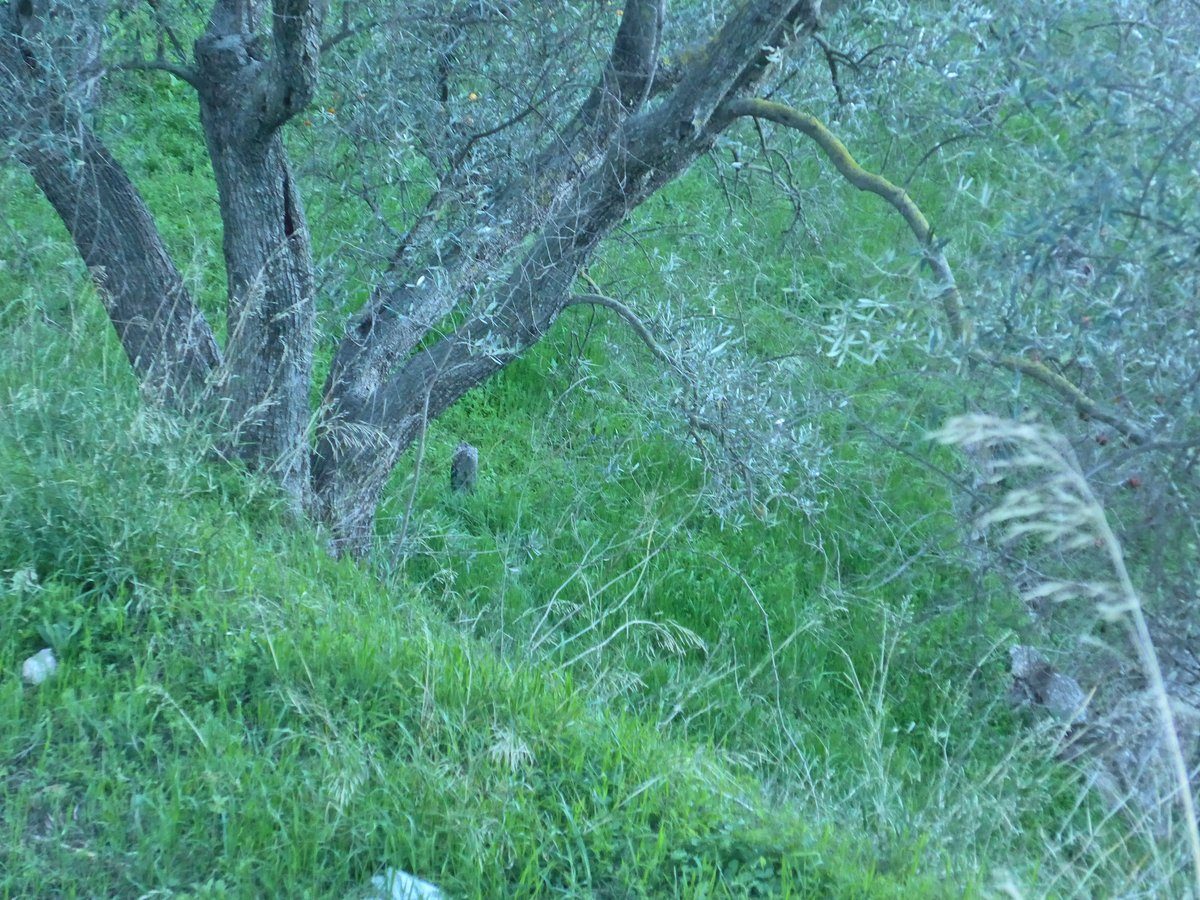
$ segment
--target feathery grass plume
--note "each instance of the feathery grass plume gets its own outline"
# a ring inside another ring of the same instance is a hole
[[[940,443],[960,446],[980,463],[991,481],[997,482],[1006,475],[1027,472],[1034,476],[1032,483],[1007,490],[997,506],[980,518],[980,527],[1002,527],[1007,542],[1032,537],[1072,552],[1094,547],[1106,557],[1111,578],[1084,582],[1047,580],[1028,591],[1026,597],[1065,600],[1083,597],[1093,600],[1105,619],[1126,621],[1158,712],[1184,818],[1198,897],[1200,893],[1200,835],[1187,767],[1156,650],[1151,639],[1140,598],[1131,581],[1119,541],[1109,525],[1105,511],[1088,484],[1066,439],[1046,426],[979,414],[954,417],[931,436]]]

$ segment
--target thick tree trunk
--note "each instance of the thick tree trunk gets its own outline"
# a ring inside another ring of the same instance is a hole
[[[413,356],[364,402],[340,407],[343,418],[321,433],[315,455],[314,480],[320,516],[333,532],[335,552],[362,556],[370,547],[375,510],[388,477],[397,460],[426,425],[468,392],[515,360],[545,335],[567,304],[572,284],[600,242],[640,203],[683,170],[711,145],[714,135],[700,134],[682,142],[660,140],[664,130],[674,133],[674,113],[669,108],[616,134],[606,157],[547,225],[543,234],[485,306],[454,333]]]
[[[224,227],[223,245],[228,284],[226,371],[222,392],[227,406],[224,419],[233,430],[232,450],[252,464],[268,467],[273,479],[302,506],[308,505],[309,451],[307,440],[314,332],[313,275],[308,231],[279,135],[275,135],[264,144],[231,145],[233,135],[209,138]],[[202,116],[207,134],[226,130],[212,112]]]
[[[600,165],[614,130],[647,100],[655,73],[665,10],[662,0],[629,0],[601,79],[562,134],[553,136],[546,148],[498,189],[493,204],[477,213],[476,227],[463,231],[481,236],[452,248],[423,253],[420,238],[435,236],[430,225],[434,217],[417,224],[407,243],[412,260],[397,254],[398,268],[351,324],[336,353],[324,393],[313,472],[319,517],[331,528],[335,551],[360,555],[369,549],[377,503],[395,462],[426,425],[469,390],[481,383],[542,337],[559,314],[568,289],[597,241],[566,256],[545,248],[566,245],[557,238],[544,239],[524,263],[489,291],[491,314],[473,317],[459,332],[404,362],[406,357],[471,290],[487,284],[508,267],[507,254],[561,210],[581,203],[580,186]],[[578,211],[568,213],[569,227],[578,234]]]
[[[60,216],[90,272],[109,317],[134,370],[149,395],[194,413],[205,397],[208,380],[221,365],[220,352],[211,331],[191,299],[180,274],[167,253],[145,203],[120,165],[90,130],[80,124],[76,141],[70,144],[57,140],[22,155],[35,181]]]
[[[542,251],[518,268],[496,300],[494,313],[475,316],[457,332],[413,356],[401,370],[360,405],[342,408],[343,420],[320,434],[313,470],[319,517],[330,529],[335,553],[362,556],[370,549],[376,509],[385,484],[400,455],[416,440],[427,421],[436,419],[457,400],[510,363],[545,335],[561,310],[569,287],[588,257],[586,252],[568,255]]]
[[[615,128],[647,99],[657,67],[659,44],[665,11],[663,0],[628,0],[609,59],[595,87],[561,134],[553,135],[541,152],[513,168],[489,205],[476,211],[472,221],[452,243],[436,228],[436,201],[409,233],[369,303],[358,313],[337,349],[324,390],[321,432],[330,435],[384,384],[394,366],[418,346],[430,330],[458,306],[464,295],[486,284],[508,265],[509,254],[529,235],[536,231],[597,165]]]
[[[307,103],[314,84],[298,84],[289,92],[288,48],[276,46],[273,67],[262,61],[249,22],[234,15],[219,20],[215,15],[211,27],[196,45],[201,118],[219,195],[228,286],[226,365],[223,387],[223,421],[231,431],[230,451],[277,482],[300,510],[310,507],[308,431],[315,319],[310,235],[285,152],[279,125]],[[275,29],[278,34],[296,26],[290,17]]]
[[[100,22],[91,18],[99,13],[84,8],[68,42],[42,34],[49,7],[43,2],[0,2],[0,140],[14,140],[18,157],[60,217],[91,274],[114,329],[139,380],[151,398],[197,413],[222,357],[210,329],[193,302],[162,241],[149,210],[130,178],[89,126],[88,111],[98,92],[86,72],[99,50]]]

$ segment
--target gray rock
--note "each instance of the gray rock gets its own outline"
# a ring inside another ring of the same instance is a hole
[[[1020,645],[1010,648],[1011,670],[1013,677],[1012,695],[1015,701],[1042,706],[1059,720],[1080,725],[1088,720],[1086,708],[1089,699],[1076,680],[1054,669],[1044,655],[1033,647]]]
[[[389,868],[381,875],[371,878],[371,890],[366,896],[367,900],[445,900],[444,894],[435,886],[401,870]]]
[[[57,669],[57,661],[51,649],[45,648],[24,661],[22,668],[22,676],[25,682],[34,686],[39,685],[46,681]]]
[[[473,490],[477,481],[478,459],[478,449],[464,441],[457,446],[452,459],[450,473],[450,484],[453,491],[458,492],[469,492]]]

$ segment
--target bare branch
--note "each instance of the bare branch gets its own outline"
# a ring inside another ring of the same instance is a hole
[[[338,31],[323,40],[320,48],[322,53],[329,51],[345,41],[380,27],[401,24],[442,24],[462,26],[484,24],[494,21],[492,17],[477,15],[466,15],[414,14],[405,12],[390,16],[371,18],[356,24],[352,23],[348,12],[344,7]]]
[[[186,59],[188,54],[179,38],[163,13],[160,4],[160,0],[146,0],[146,4],[152,9],[156,23],[163,34],[165,34],[173,49],[180,59]]]
[[[840,79],[838,66],[840,60],[845,60],[845,55],[840,53],[833,48],[826,39],[819,34],[814,34],[813,39],[821,49],[829,69],[831,81],[839,104],[845,105],[847,101]]]
[[[108,65],[106,70],[110,72],[131,71],[158,71],[165,72],[199,90],[199,75],[192,67],[172,63],[163,59],[145,60],[131,59]]]
[[[633,310],[619,300],[600,294],[587,293],[570,295],[564,306],[587,305],[601,306],[616,312],[632,329],[656,357],[674,369],[678,368],[677,364],[658,343],[649,329]]]

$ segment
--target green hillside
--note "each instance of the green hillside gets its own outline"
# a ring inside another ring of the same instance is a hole
[[[859,297],[919,296],[921,275],[902,224],[875,198],[850,191],[803,144],[788,143],[806,217],[778,191],[729,184],[703,164],[645,204],[588,270],[593,279],[647,304],[679,297],[680,316],[719,322],[730,359],[787,359],[786,368],[760,369],[804,399],[798,415],[811,430],[811,457],[778,478],[779,494],[741,503],[670,416],[672,383],[632,332],[602,309],[570,309],[543,343],[453,408],[400,463],[381,510],[376,554],[365,564],[333,560],[313,525],[292,518],[270,486],[217,456],[199,429],[144,402],[67,233],[21,171],[0,168],[0,879],[0,897],[349,897],[389,866],[417,874],[455,897],[833,897],[1088,896],[1127,891],[1159,857],[1085,789],[1080,769],[1053,759],[1054,725],[1011,709],[1008,649],[1031,627],[1011,588],[973,563],[955,504],[960,462],[929,444],[928,432],[969,406],[951,371],[910,340],[881,360],[827,355],[834,307]],[[128,89],[105,123],[204,310],[218,323],[224,288],[215,192],[189,92],[154,78]],[[922,188],[925,207],[951,224],[986,219],[954,185],[1003,172],[1003,161],[946,157]],[[369,214],[356,199],[308,173],[309,219],[352,225]],[[480,448],[480,487],[468,496],[449,491],[447,461],[461,439]],[[21,683],[22,660],[51,646],[60,669],[40,687]],[[313,235],[318,262],[351,283],[333,227]],[[344,310],[325,302],[317,364],[323,376]],[[121,108],[154,113],[134,137]],[[897,150],[888,167],[906,171],[920,149]],[[899,315],[883,326],[914,335],[921,327]],[[299,156],[317,137],[292,135]]]

